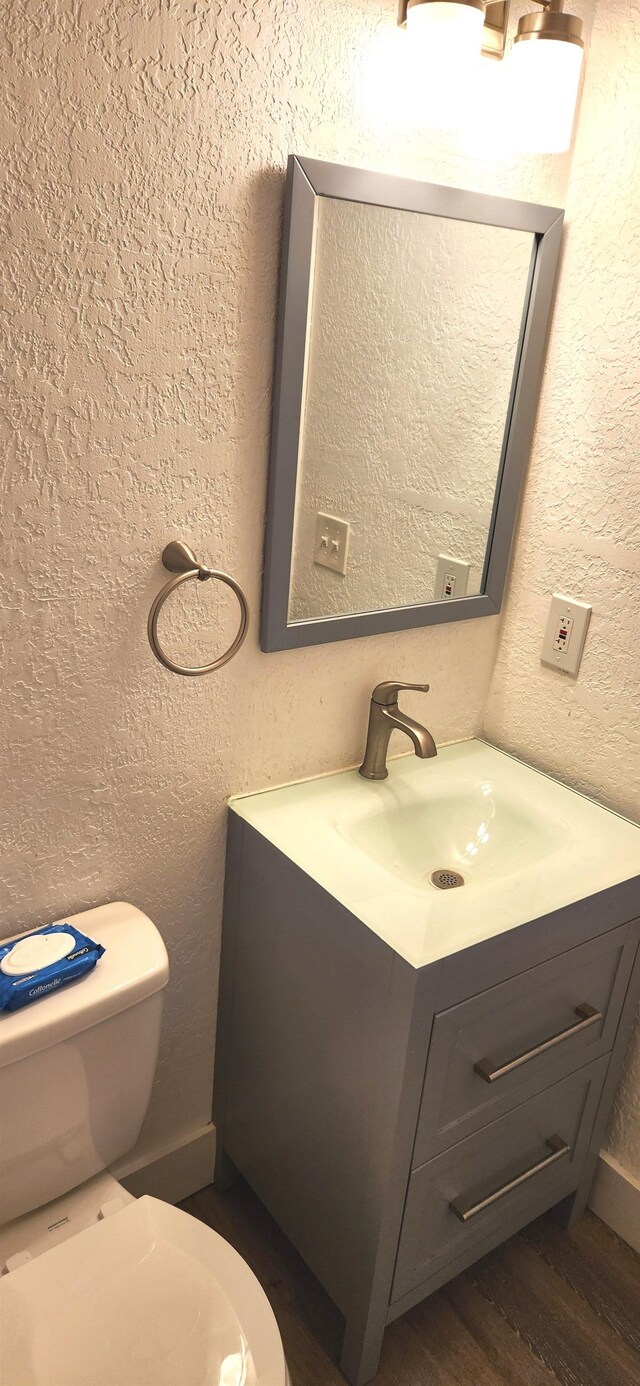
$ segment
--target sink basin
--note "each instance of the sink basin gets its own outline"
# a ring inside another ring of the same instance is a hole
[[[513,874],[526,863],[539,862],[557,851],[559,823],[552,823],[535,813],[535,809],[489,779],[475,780],[464,774],[448,786],[434,780],[425,801],[415,784],[397,781],[393,805],[387,803],[336,822],[337,830],[352,844],[386,870],[409,885],[427,891],[435,888],[430,875],[441,872],[445,879],[451,872],[461,875],[466,886]]]
[[[511,756],[477,739],[440,748],[437,758],[421,762],[413,755],[390,761],[387,781],[365,781],[354,769],[232,800],[231,809],[266,837],[412,965],[419,967],[640,874],[640,828]],[[431,882],[432,873],[442,873],[445,889]]]

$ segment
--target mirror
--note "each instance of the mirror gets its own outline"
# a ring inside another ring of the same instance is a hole
[[[289,610],[290,622],[445,599],[445,587],[459,595],[480,593],[506,417],[528,284],[534,236],[530,233],[324,197],[318,207],[307,343],[307,372],[301,421]],[[317,515],[343,517],[349,526],[346,564],[318,550]],[[443,575],[439,558],[448,555],[464,566]]]
[[[294,158],[289,163],[283,260],[262,633],[263,649],[270,650],[499,611],[521,481],[530,443],[562,227],[562,211]]]

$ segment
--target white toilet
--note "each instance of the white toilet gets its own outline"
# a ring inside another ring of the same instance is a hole
[[[106,1170],[135,1145],[147,1107],[156,1065],[164,987],[168,980],[168,959],[162,939],[152,922],[133,906],[119,902],[66,918],[107,950],[93,972],[59,992],[0,1019],[0,1381],[7,1386],[286,1386],[289,1381],[278,1327],[263,1290],[245,1262],[216,1232],[181,1210],[149,1196],[135,1200]]]

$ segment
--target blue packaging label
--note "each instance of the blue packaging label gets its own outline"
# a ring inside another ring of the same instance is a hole
[[[65,924],[46,926],[0,947],[0,1011],[14,1011],[54,992],[69,983],[77,980],[92,970],[105,951],[104,947],[84,935],[72,925]],[[25,940],[51,936],[58,934],[69,935],[73,941],[70,951],[59,960],[22,975],[8,975],[1,970],[1,964],[18,944],[22,944]]]

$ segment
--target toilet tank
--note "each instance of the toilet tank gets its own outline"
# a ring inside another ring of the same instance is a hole
[[[118,1159],[135,1146],[148,1105],[157,1060],[163,993],[168,980],[168,958],[162,938],[149,918],[129,903],[113,903],[56,921],[75,925],[106,950],[91,974],[17,1012],[0,1015],[0,1225],[69,1191]]]

